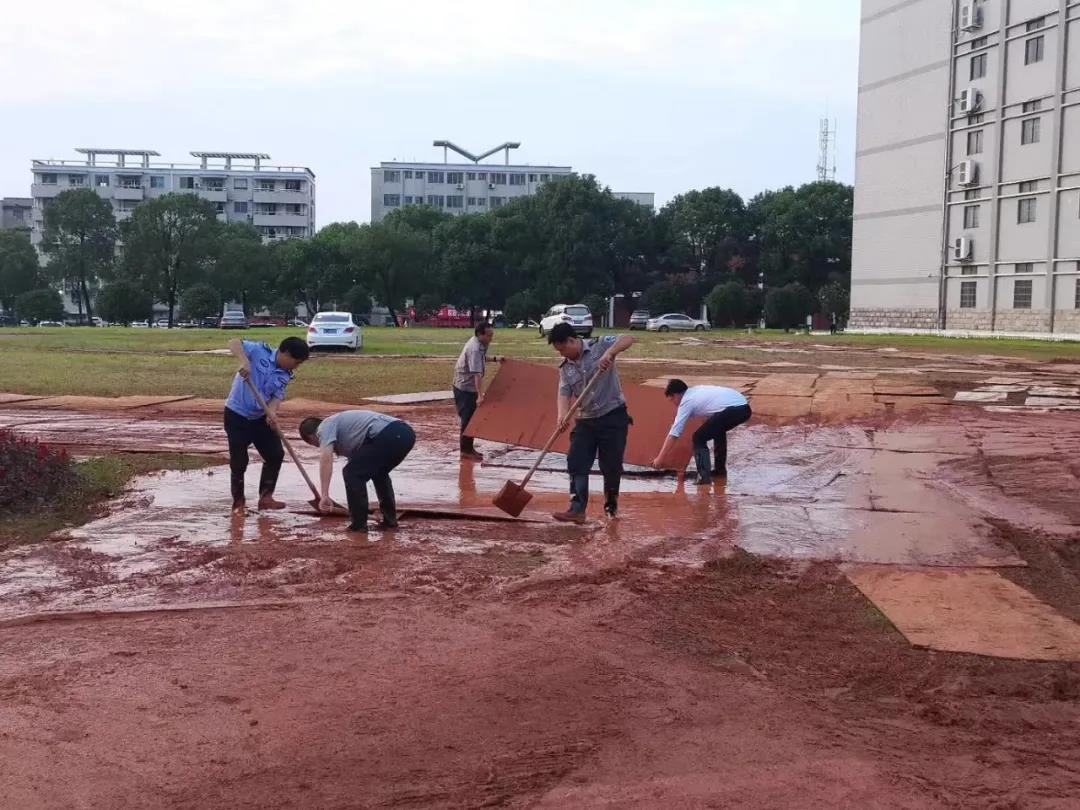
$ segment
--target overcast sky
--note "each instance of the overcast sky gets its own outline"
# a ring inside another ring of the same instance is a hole
[[[859,20],[858,0],[556,0],[386,1],[278,0],[152,0],[40,0],[2,3],[0,31],[0,196],[28,196],[31,158],[75,158],[75,146],[153,148],[169,161],[184,162],[190,150],[270,152],[273,164],[308,165],[317,175],[318,226],[340,220],[367,221],[370,208],[370,167],[386,159],[442,161],[431,140],[448,139],[475,153],[509,140],[520,141],[519,163],[570,165],[618,191],[655,191],[658,205],[688,189],[720,184],[749,197],[757,191],[814,180],[819,120],[826,111],[838,120],[838,179],[852,182]]]

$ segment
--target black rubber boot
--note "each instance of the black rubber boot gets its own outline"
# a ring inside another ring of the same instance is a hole
[[[607,517],[612,518],[617,517],[618,509],[618,491],[609,490],[605,490],[605,501],[604,510]]]
[[[383,479],[375,479],[373,483],[381,512],[380,527],[385,528],[394,528],[398,527],[395,492],[390,477]]]
[[[710,468],[710,455],[708,447],[695,448],[694,458],[697,471],[697,476],[694,482],[697,485],[707,485],[712,484]]]
[[[361,483],[349,483],[346,487],[347,502],[351,518],[351,522],[348,528],[349,531],[366,533],[368,529],[367,521],[368,517],[369,503],[366,482]]]

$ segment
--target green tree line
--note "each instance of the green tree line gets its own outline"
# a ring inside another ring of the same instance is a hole
[[[516,199],[487,213],[453,216],[427,206],[404,206],[376,224],[331,223],[310,239],[290,239],[264,244],[254,226],[219,221],[213,204],[191,194],[171,194],[141,203],[127,220],[117,224],[110,204],[88,188],[58,194],[45,210],[41,266],[25,235],[0,233],[0,303],[8,310],[42,312],[47,288],[67,290],[87,318],[97,315],[123,322],[148,318],[154,300],[167,306],[171,321],[218,314],[223,301],[239,301],[249,313],[269,309],[274,316],[289,317],[302,302],[311,313],[332,305],[365,315],[374,301],[399,316],[409,300],[422,315],[447,302],[467,311],[502,310],[510,321],[540,316],[552,303],[583,301],[598,309],[609,295],[643,293],[640,305],[653,311],[694,311],[705,301],[716,326],[741,325],[764,316],[773,326],[794,327],[810,312],[845,315],[850,271],[852,188],[838,183],[822,182],[763,192],[746,201],[731,189],[709,188],[680,194],[657,213],[615,196],[587,175],[546,182],[535,195]]]

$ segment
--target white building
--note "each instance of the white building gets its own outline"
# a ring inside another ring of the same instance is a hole
[[[404,206],[427,205],[453,214],[482,213],[498,208],[517,198],[534,194],[542,184],[554,178],[573,175],[575,171],[569,166],[510,164],[510,150],[520,147],[519,142],[506,142],[477,156],[448,141],[438,140],[433,145],[444,149],[443,163],[389,161],[371,168],[371,222],[378,222],[390,212]],[[653,193],[614,193],[618,196],[651,207],[653,203]],[[484,164],[479,162],[497,153],[504,152],[504,165]],[[467,159],[469,163],[449,163],[447,153],[452,150]]]
[[[217,152],[190,152],[199,163],[163,163],[150,161],[160,153],[152,150],[81,148],[74,150],[86,157],[80,160],[32,160],[32,241],[36,245],[40,242],[44,223],[44,208],[60,193],[75,188],[92,188],[103,198],[112,203],[117,220],[123,222],[142,201],[174,192],[195,194],[213,203],[222,222],[251,222],[262,235],[264,240],[311,237],[315,231],[315,174],[307,167],[264,165],[269,155],[258,153]]]
[[[982,331],[1027,334],[1080,334],[1080,3],[1072,0],[862,0],[862,12],[850,326],[855,328]]]

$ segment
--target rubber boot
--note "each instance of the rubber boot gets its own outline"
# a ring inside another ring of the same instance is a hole
[[[373,483],[381,512],[380,527],[387,529],[397,528],[398,524],[397,517],[395,492],[390,477],[383,479],[374,479]]]
[[[351,523],[348,527],[348,531],[366,533],[368,529],[367,521],[369,504],[366,481],[358,483],[347,483],[346,489],[347,501],[351,519]]]
[[[618,509],[618,500],[619,494],[618,490],[605,490],[605,502],[604,509],[605,515],[609,518],[613,518],[617,517]]]
[[[556,520],[581,524],[586,521],[586,513],[589,496],[589,475],[571,475],[570,480],[570,488],[571,496],[569,509],[565,512],[557,513],[553,515]]]
[[[695,448],[694,456],[697,472],[697,476],[694,482],[697,485],[710,485],[712,482],[710,468],[710,455],[708,447],[704,446],[705,447]]]
[[[712,473],[714,477],[723,478],[727,476],[726,463],[726,450],[723,457],[721,455],[718,447],[715,452],[715,459]]]
[[[483,461],[483,455],[476,450],[473,438],[462,434],[460,438],[460,451],[462,458],[475,461]]]

